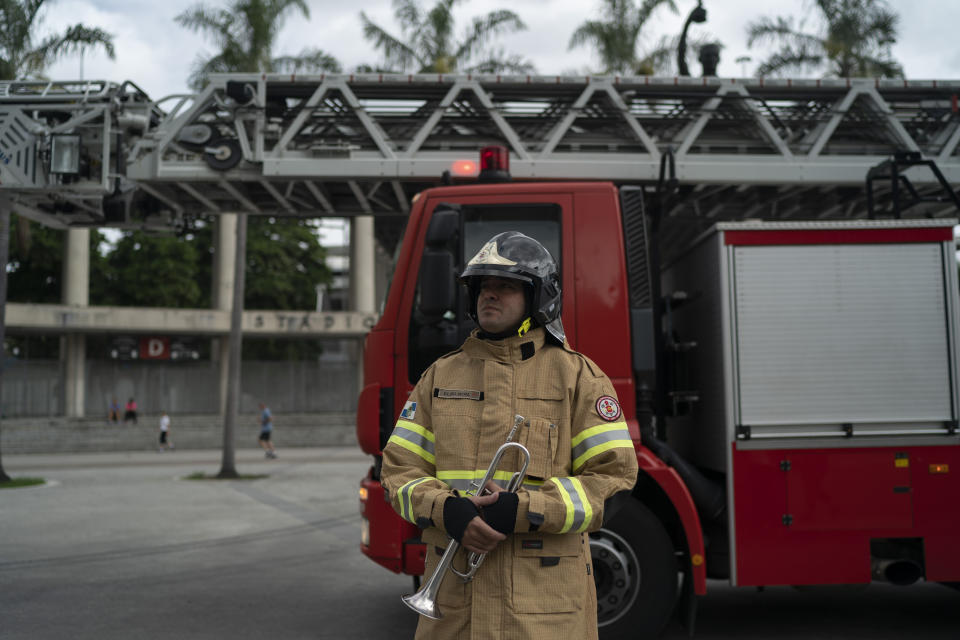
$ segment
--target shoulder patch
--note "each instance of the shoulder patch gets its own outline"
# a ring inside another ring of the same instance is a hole
[[[413,401],[407,401],[404,406],[400,414],[400,418],[406,420],[412,421],[415,417],[417,406],[417,402]]]
[[[611,422],[615,421],[621,417],[622,411],[618,402],[611,396],[606,395],[600,397],[596,403],[596,408],[597,412],[602,419]]]

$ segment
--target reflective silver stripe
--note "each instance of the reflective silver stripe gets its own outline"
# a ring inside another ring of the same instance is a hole
[[[452,489],[458,490],[462,493],[466,493],[473,489],[472,484],[474,480],[465,478],[450,478],[441,480]],[[525,480],[521,486],[528,491],[540,491],[543,481],[535,481]],[[482,478],[482,472],[478,479]]]
[[[555,478],[568,495],[572,508],[572,520],[568,517],[569,526],[564,525],[564,531],[579,531],[585,522],[586,516],[586,510],[579,493],[576,488],[571,478],[567,477]]]
[[[583,431],[573,438],[571,451],[572,469],[576,472],[591,458],[613,448],[634,448],[626,423],[622,422],[603,424],[592,427]]]
[[[432,432],[418,424],[405,420],[399,419],[387,443],[404,448],[422,458],[430,465],[435,465],[435,451],[434,442],[435,438]]]
[[[393,430],[392,436],[403,439],[417,445],[429,453],[435,455],[435,444],[419,433],[406,428],[399,424]]]
[[[409,482],[401,487],[398,493],[398,499],[400,506],[400,515],[406,520],[416,525],[416,519],[413,514],[412,499],[412,490],[418,485],[431,479],[430,477],[421,477]]]

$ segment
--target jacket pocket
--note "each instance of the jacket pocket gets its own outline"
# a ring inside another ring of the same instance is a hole
[[[512,567],[512,607],[515,613],[555,613],[579,611],[582,607],[585,596],[583,589],[586,567],[581,555],[581,548],[586,542],[585,536],[578,534],[555,535],[551,534],[515,534]]]
[[[544,384],[537,388],[517,389],[517,412],[528,419],[539,418],[547,420],[559,425],[565,418],[565,410],[564,393],[562,389],[548,384]]]
[[[541,480],[544,480],[552,476],[553,461],[556,455],[558,436],[556,424],[541,418],[530,418],[522,424],[522,434],[519,440],[527,449],[530,454],[530,461],[527,471],[527,476]]]
[[[432,528],[423,531],[422,537],[426,545],[423,580],[425,582],[433,575],[451,539],[438,529]],[[468,585],[448,570],[448,575],[443,579],[437,595],[437,603],[441,608],[445,606],[455,608],[465,607],[468,603]],[[459,550],[454,559],[454,566],[460,571],[464,571],[465,559],[465,551]]]

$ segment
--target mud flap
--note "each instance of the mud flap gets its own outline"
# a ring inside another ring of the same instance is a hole
[[[695,632],[696,615],[698,600],[694,590],[692,573],[692,569],[689,561],[683,562],[683,577],[681,591],[679,601],[675,611],[679,623],[687,632],[688,637],[693,637]]]

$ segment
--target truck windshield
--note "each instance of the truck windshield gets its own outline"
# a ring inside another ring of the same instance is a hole
[[[555,204],[509,204],[505,205],[467,205],[463,207],[461,242],[456,249],[455,261],[457,274],[461,272],[466,262],[476,254],[485,242],[498,233],[511,230],[520,232],[537,240],[549,250],[559,265],[561,264],[561,208]],[[440,320],[429,322],[419,314],[415,304],[410,322],[408,372],[410,382],[415,383],[424,371],[435,359],[457,347],[476,326],[466,313],[466,302],[462,290],[459,286],[455,307],[449,310]],[[419,283],[416,299],[419,299]]]

